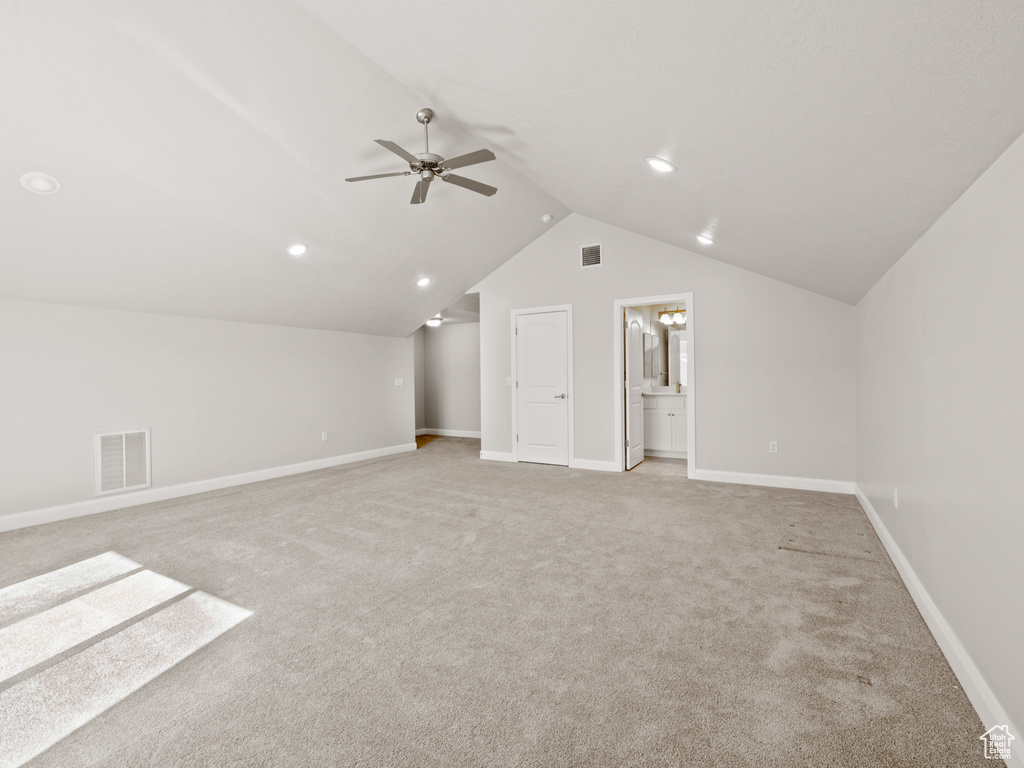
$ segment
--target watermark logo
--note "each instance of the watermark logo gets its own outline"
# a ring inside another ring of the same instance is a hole
[[[1011,757],[1011,742],[1016,738],[1010,733],[1008,725],[997,725],[987,731],[979,737],[984,742],[984,755],[986,759],[1001,759],[1005,761],[1009,761]]]

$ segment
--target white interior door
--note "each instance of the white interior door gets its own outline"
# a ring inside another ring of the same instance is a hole
[[[568,466],[568,372],[567,313],[563,311],[516,315],[517,437],[517,455],[519,461],[563,465]]]
[[[624,308],[624,364],[625,378],[624,395],[625,399],[626,469],[631,469],[644,460],[644,418],[642,393],[644,352],[643,339],[643,319],[641,313],[629,308]]]

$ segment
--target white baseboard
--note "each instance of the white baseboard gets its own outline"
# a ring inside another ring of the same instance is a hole
[[[441,436],[456,437],[481,439],[481,431],[474,431],[456,430],[432,428],[428,428],[421,431],[417,430],[417,434],[425,434]]]
[[[843,481],[813,478],[769,475],[712,470],[696,469],[695,474],[695,479],[708,481],[814,491],[847,494],[855,494],[855,483],[851,481]]]
[[[513,454],[510,451],[509,453],[490,451],[480,451],[480,458],[483,460],[506,462],[514,462]]]
[[[320,469],[415,450],[415,443],[403,444],[287,465],[158,488],[153,488],[115,496],[110,496],[62,505],[0,516],[0,532],[155,502]]]
[[[673,451],[651,450],[645,450],[644,453],[645,457],[680,459],[686,459],[688,454],[684,451]]]
[[[925,621],[986,729],[999,725],[1006,725],[1016,738],[1011,744],[1013,761],[1024,766],[1024,734],[1015,727],[951,626],[944,617],[869,500],[859,486],[855,484],[856,496]]]
[[[614,462],[599,461],[595,460],[574,459],[571,465],[573,468],[589,470],[617,472],[618,470]],[[514,462],[516,461],[512,453],[497,452],[491,451],[480,451],[480,459],[487,460],[505,462]]]
[[[418,437],[429,433],[431,431],[425,428],[420,428],[415,431],[415,435]]]
[[[611,472],[618,472],[619,470],[615,462],[613,461],[587,460],[578,458],[573,460],[572,467],[578,469]]]

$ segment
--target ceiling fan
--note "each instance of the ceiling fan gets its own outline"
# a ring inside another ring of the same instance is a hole
[[[497,188],[451,173],[455,169],[496,159],[494,154],[488,149],[482,149],[446,160],[441,156],[429,152],[428,125],[434,114],[430,108],[422,108],[416,114],[417,121],[424,125],[425,139],[425,149],[423,153],[412,154],[393,142],[377,139],[375,142],[402,158],[409,163],[410,170],[406,171],[348,178],[344,180],[351,182],[396,176],[418,175],[419,179],[413,193],[411,204],[419,204],[425,202],[430,182],[436,178],[489,197],[497,192]]]

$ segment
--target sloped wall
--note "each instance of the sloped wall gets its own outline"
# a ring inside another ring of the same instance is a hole
[[[1024,499],[1020,479],[1024,462],[1024,316],[1019,310],[1024,289],[1024,138],[1018,139],[858,303],[858,360],[857,483],[923,587],[1010,719],[1024,726],[1024,656],[1019,652],[1024,629],[1024,559],[1020,555],[1024,534]],[[898,489],[898,509],[893,502],[893,489]]]

